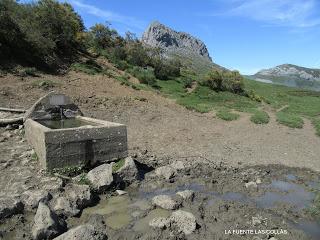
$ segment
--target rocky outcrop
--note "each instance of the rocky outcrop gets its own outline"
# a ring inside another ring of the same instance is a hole
[[[123,166],[117,171],[116,172],[116,181],[119,182],[123,182],[127,184],[130,184],[137,180],[139,175],[138,174],[138,170],[132,157],[127,157]]]
[[[188,55],[193,54],[203,57],[207,60],[212,61],[207,48],[205,44],[199,39],[187,33],[183,32],[178,32],[156,21],[150,24],[143,34],[142,38],[142,42],[150,46],[154,47],[159,48],[164,51],[169,53],[184,54]]]
[[[13,215],[18,214],[23,212],[24,206],[21,201],[16,199],[10,198],[0,198],[0,219],[1,219],[13,216]]]

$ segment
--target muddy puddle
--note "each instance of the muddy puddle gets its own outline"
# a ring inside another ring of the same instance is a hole
[[[169,187],[165,187],[150,189],[146,187],[132,188],[124,189],[129,193],[121,196],[102,196],[99,204],[93,207],[84,209],[80,219],[70,219],[69,222],[73,226],[87,221],[91,214],[97,214],[103,215],[107,226],[114,230],[126,228],[138,232],[146,232],[150,229],[148,224],[154,217],[168,217],[172,212],[151,206],[151,200],[154,196],[162,194],[169,195],[175,195],[178,191],[191,190],[195,192],[196,196],[195,201],[203,201],[203,204],[208,208],[216,203],[216,201],[233,202],[253,206],[258,209],[274,211],[274,215],[277,216],[277,210],[284,206],[292,212],[297,212],[304,211],[310,208],[315,197],[314,190],[317,190],[320,184],[317,182],[300,183],[298,177],[292,174],[288,174],[280,180],[275,179],[268,183],[259,184],[257,188],[262,189],[257,195],[250,193],[244,189],[238,192],[218,192],[211,189],[204,183],[200,181],[187,184],[179,184],[179,182]],[[299,219],[299,221],[293,221],[287,219],[289,226],[302,231],[312,239],[320,239],[320,223],[315,220],[305,219]]]

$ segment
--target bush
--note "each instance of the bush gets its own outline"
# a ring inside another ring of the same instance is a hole
[[[181,65],[179,61],[177,60],[164,60],[156,59],[158,60],[153,60],[153,62],[152,64],[154,68],[154,73],[156,77],[157,78],[161,80],[167,80],[171,78],[179,77],[180,75],[180,69]]]
[[[217,117],[226,121],[230,121],[237,120],[240,116],[240,115],[236,113],[232,113],[227,110],[222,110],[218,111],[216,115]]]
[[[244,89],[243,78],[238,71],[233,71],[224,71],[214,70],[210,72],[209,72],[202,83],[202,85],[208,86],[211,89],[215,91],[227,91],[238,94],[242,94],[244,92],[243,87]]]
[[[276,114],[277,118],[277,121],[281,124],[285,125],[292,128],[302,128],[304,123],[302,118],[296,115],[295,115],[280,111]]]
[[[254,123],[257,124],[267,124],[269,122],[270,118],[268,114],[266,112],[262,111],[257,111],[251,116],[250,120]]]
[[[140,83],[146,84],[151,86],[155,86],[156,84],[156,79],[152,68],[143,68],[135,66],[131,69],[128,70],[128,72],[138,79]]]
[[[0,2],[0,28],[1,56],[9,56],[11,57],[1,58],[0,62],[6,62],[11,61],[22,64],[49,69],[58,69],[64,61],[71,61],[79,45],[77,35],[84,31],[83,23],[79,15],[75,13],[70,4],[64,3],[60,3],[54,0],[41,0],[34,3],[19,4],[18,2],[11,0],[4,0]]]
[[[320,135],[320,119],[313,119],[313,121],[312,122],[316,130],[316,133],[319,137]]]

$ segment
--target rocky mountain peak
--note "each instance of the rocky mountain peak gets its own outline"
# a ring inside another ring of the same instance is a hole
[[[143,34],[142,38],[142,42],[153,47],[159,48],[166,52],[170,53],[181,54],[188,54],[186,55],[195,54],[201,56],[207,60],[212,61],[207,48],[205,44],[199,39],[187,33],[183,32],[178,32],[164,25],[157,21],[153,21],[148,27]]]

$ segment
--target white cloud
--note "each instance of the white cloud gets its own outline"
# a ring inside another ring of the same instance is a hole
[[[72,5],[82,9],[88,13],[89,14],[105,19],[106,21],[119,23],[124,25],[128,27],[131,27],[139,29],[144,29],[145,25],[146,25],[145,22],[139,20],[133,17],[121,15],[117,13],[99,8],[93,5],[87,4],[79,0],[69,0],[69,1]]]
[[[223,3],[226,4],[227,9],[228,10],[221,15],[233,16],[237,16],[244,17],[275,25],[297,27],[311,27],[315,26],[320,25],[320,17],[317,13],[317,8],[319,11],[319,1],[317,4],[317,0],[224,0]]]

